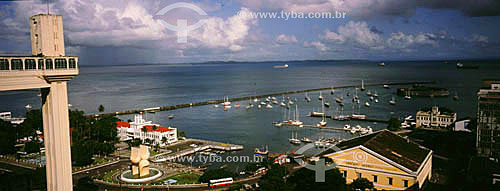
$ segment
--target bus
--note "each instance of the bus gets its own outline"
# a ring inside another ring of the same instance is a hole
[[[210,182],[209,186],[213,188],[215,187],[228,185],[232,185],[233,183],[233,178],[231,177],[229,178],[224,178],[220,179],[210,180]]]

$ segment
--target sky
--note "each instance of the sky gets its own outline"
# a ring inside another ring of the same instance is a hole
[[[79,55],[80,65],[156,63],[185,63],[215,61],[276,61],[322,59],[342,60],[347,59],[360,59],[384,61],[397,60],[427,60],[432,59],[447,60],[500,58],[500,1],[494,0],[298,0],[206,0],[186,1],[164,0],[50,0],[48,5],[46,0],[26,0],[24,1],[0,1],[0,54],[31,54],[31,49],[28,20],[31,15],[49,12],[63,16],[66,55]],[[178,33],[168,26],[176,26],[182,20],[186,20],[188,26],[193,26],[197,23],[202,23],[199,27],[187,32],[186,42],[179,42]],[[166,7],[183,2],[201,9],[206,15],[189,8],[178,7],[160,14]],[[343,18],[305,18],[298,15],[307,16],[311,14],[321,15],[327,13],[331,15],[346,14]],[[290,16],[287,18],[264,18],[260,16],[273,13]]]

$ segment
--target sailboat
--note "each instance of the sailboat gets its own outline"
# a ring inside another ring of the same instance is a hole
[[[324,106],[329,108],[330,106],[329,102],[327,101],[325,101],[324,105],[323,103]]]
[[[375,93],[373,95],[374,97],[378,97],[379,96],[376,90]]]
[[[311,100],[311,99],[308,95],[306,91],[305,100],[308,102],[312,101]]]
[[[228,97],[225,97],[224,100],[223,104],[224,108],[231,108],[231,102],[230,102]]]
[[[361,85],[361,91],[365,91],[366,89],[364,86],[364,80],[362,80]]]
[[[396,103],[394,96],[393,96],[391,100],[388,102],[392,105],[395,105]]]
[[[332,96],[334,93],[334,88],[332,86],[331,90],[330,94],[331,93]]]
[[[291,121],[290,125],[291,124],[292,125],[299,126],[303,125],[303,121],[302,123],[299,119],[299,114],[298,105],[296,105],[295,118],[295,120]]]
[[[323,127],[327,125],[326,119],[326,115],[324,110],[324,106],[322,106],[322,113],[323,111],[322,120],[315,126],[319,127]]]
[[[296,137],[298,137],[298,133],[297,132],[294,137],[294,134],[292,131],[292,136],[289,140],[289,142],[293,144],[298,144],[296,145],[301,144],[301,141]]]
[[[364,105],[367,107],[370,107],[370,105],[368,101],[366,101]]]
[[[322,92],[320,90],[320,95],[318,97],[319,100],[322,100],[323,99]]]
[[[312,143],[312,140],[308,139],[310,138],[304,137],[300,140],[305,143]]]
[[[407,90],[406,93],[406,94],[404,98],[407,100],[410,100],[411,98],[410,94]]]
[[[368,96],[372,96],[372,93],[369,89],[366,94]]]
[[[453,99],[456,101],[460,100],[459,99],[458,93],[456,92],[455,91],[455,96],[453,96]]]
[[[384,87],[383,88],[389,89],[390,87],[390,86],[386,84],[382,86]]]

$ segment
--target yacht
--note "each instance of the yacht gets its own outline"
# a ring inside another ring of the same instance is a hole
[[[380,65],[378,66],[384,67],[385,65],[385,63],[383,62],[378,64]]]
[[[272,105],[268,104],[266,106],[267,109],[272,109],[274,107]]]
[[[319,100],[322,100],[323,99],[322,92],[320,90],[320,95],[318,97]]]
[[[337,104],[338,103],[342,103],[344,101],[339,97],[337,98],[336,99]]]
[[[375,99],[374,102],[377,103],[380,101],[377,99]]]
[[[278,101],[277,100],[273,100],[272,103],[273,104],[278,104]]]
[[[370,90],[368,90],[366,94],[368,96],[372,96],[372,94]]]
[[[262,108],[262,105],[259,104],[257,107],[260,109]]]
[[[279,65],[273,66],[273,68],[280,69],[285,69],[289,67],[289,65],[287,64],[283,64],[285,65]]]
[[[330,106],[329,102],[327,101],[325,101],[324,106],[329,108]]]
[[[175,117],[174,114],[172,114],[168,116],[168,119],[173,119]]]
[[[303,121],[302,123],[299,119],[299,114],[298,105],[296,105],[295,118],[296,119],[292,121],[291,119],[289,122],[290,125],[299,126],[303,125]]]
[[[368,101],[366,101],[364,105],[367,107],[370,107],[370,105]]]
[[[214,108],[218,108],[220,106],[218,104],[214,104],[213,106]]]
[[[280,104],[280,106],[285,107],[286,107],[286,104],[282,101]]]
[[[295,104],[293,103],[295,102],[291,100],[290,99],[288,103],[291,105]]]
[[[29,104],[28,103],[25,107],[25,109],[32,109],[32,106]]]
[[[383,88],[389,89],[390,87],[390,86],[386,84],[382,86],[384,87]]]
[[[374,101],[374,97],[372,96],[370,96],[370,101]]]
[[[323,127],[327,125],[326,119],[326,115],[322,115],[322,120],[315,126],[319,127]],[[324,108],[324,106],[322,106],[322,110],[323,114],[325,113]]]
[[[276,100],[276,96],[275,98],[273,95],[272,100]]]
[[[376,90],[375,93],[373,95],[374,97],[378,97],[379,96]]]
[[[305,143],[312,143],[312,140],[308,139],[310,138],[304,137],[300,140]]]
[[[259,99],[255,98],[253,101],[256,103],[259,102]]]

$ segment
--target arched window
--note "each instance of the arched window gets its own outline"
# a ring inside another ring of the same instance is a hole
[[[36,63],[34,59],[25,59],[25,69],[28,70],[35,70],[36,68]]]
[[[0,59],[0,70],[7,70],[11,69],[9,67],[9,63],[7,59]]]
[[[46,59],[46,69],[53,69],[53,63],[52,59]]]
[[[38,59],[38,68],[39,70],[43,70],[44,68],[44,60],[42,59]]]
[[[12,70],[23,70],[23,61],[20,59],[12,59],[11,61],[12,67],[11,65]]]
[[[76,68],[76,60],[74,58],[70,58],[69,61],[69,68]]]
[[[66,59],[62,58],[56,58],[55,61],[55,68],[58,69],[66,69],[67,67],[67,63]]]

